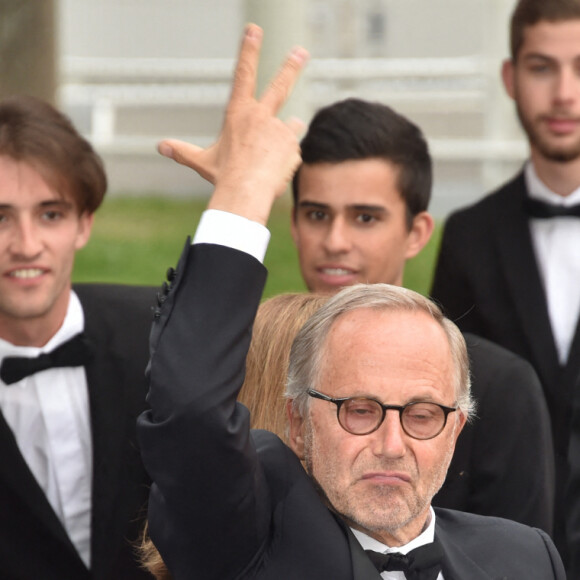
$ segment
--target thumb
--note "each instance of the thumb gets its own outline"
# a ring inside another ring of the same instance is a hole
[[[157,147],[160,154],[173,160],[182,165],[189,167],[199,173],[202,177],[211,181],[210,176],[204,162],[204,158],[206,150],[203,148],[184,141],[172,139],[168,139],[160,142]]]

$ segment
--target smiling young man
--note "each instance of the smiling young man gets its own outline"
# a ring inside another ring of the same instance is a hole
[[[0,102],[0,449],[0,575],[7,578],[90,579],[145,578],[129,542],[139,536],[148,483],[136,446],[134,420],[144,407],[147,340],[153,292],[149,289],[82,284],[72,289],[71,278],[75,255],[89,240],[95,212],[105,195],[106,179],[100,158],[63,115],[46,103],[27,97],[16,97]]]
[[[3,155],[0,159],[0,190],[2,194],[0,208],[0,254],[2,261],[2,275],[0,279],[0,331],[3,339],[17,345],[42,346],[55,334],[62,324],[68,307],[71,277],[75,253],[85,245],[89,238],[93,221],[93,214],[78,209],[74,200],[63,197],[56,185],[50,186],[35,166],[34,162],[19,160]]]
[[[569,470],[567,460],[572,402],[580,377],[580,251],[580,56],[580,0],[520,0],[516,5],[511,22],[511,58],[503,64],[502,75],[507,94],[514,100],[518,116],[529,140],[530,156],[523,169],[515,178],[474,205],[450,215],[446,223],[431,296],[442,304],[446,312],[463,330],[477,333],[502,345],[530,361],[539,375],[551,416],[556,462],[556,497],[555,540],[561,552],[565,551],[564,520],[569,508],[564,501],[564,491]]]
[[[301,272],[309,291],[333,293],[343,287],[359,282],[365,283],[384,282],[402,285],[405,262],[416,255],[430,238],[434,225],[433,219],[427,211],[431,186],[431,162],[420,131],[406,119],[383,105],[348,99],[320,110],[310,124],[309,133],[301,143],[303,162],[293,180],[294,205],[292,223],[292,233],[298,252]]]
[[[157,310],[151,336],[149,410],[140,417],[138,426],[144,461],[153,480],[149,505],[149,531],[173,578],[281,580],[397,580],[403,576],[433,580],[479,580],[502,577],[536,580],[563,579],[563,568],[553,544],[544,532],[501,519],[430,508],[431,496],[440,485],[457,439],[471,409],[467,355],[461,333],[428,299],[404,289],[386,285],[354,286],[331,298],[302,328],[292,348],[288,385],[292,450],[269,431],[250,431],[248,409],[235,401],[243,382],[245,360],[266,274],[261,261],[269,235],[265,227],[274,200],[281,195],[300,161],[299,123],[275,118],[306,60],[305,51],[295,48],[259,101],[254,96],[262,30],[250,24],[245,32],[222,132],[215,144],[206,150],[178,141],[163,141],[160,152],[212,179],[216,186],[193,240],[186,244],[167,294]],[[305,459],[309,473],[304,470],[296,454]],[[390,554],[366,554],[365,548]]]

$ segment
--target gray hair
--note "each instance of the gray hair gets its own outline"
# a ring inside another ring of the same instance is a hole
[[[329,300],[311,316],[298,333],[291,348],[285,397],[293,401],[295,408],[302,417],[306,416],[310,399],[307,394],[308,389],[313,388],[318,383],[325,343],[332,326],[341,315],[362,308],[397,311],[424,312],[433,318],[441,327],[447,337],[452,356],[454,371],[454,389],[457,405],[467,419],[474,411],[475,405],[471,395],[471,384],[468,355],[464,338],[456,325],[444,316],[439,308],[434,302],[411,290],[386,284],[358,284],[343,289]]]

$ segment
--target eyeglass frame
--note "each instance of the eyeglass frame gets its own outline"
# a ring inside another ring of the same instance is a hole
[[[318,391],[313,389],[309,389],[305,392],[311,397],[333,403],[337,406],[337,420],[342,429],[351,434],[357,436],[361,436],[368,435],[378,430],[383,423],[388,410],[395,410],[399,412],[399,420],[401,427],[406,435],[416,440],[429,440],[434,438],[441,434],[445,428],[449,414],[458,410],[460,407],[451,407],[430,401],[412,401],[403,405],[387,405],[372,397],[356,396],[341,398],[333,398]],[[345,402],[358,399],[367,400],[377,403],[382,409],[382,417],[375,428],[365,433],[355,433],[346,428],[342,423],[340,417],[340,409]],[[432,436],[425,438],[416,437],[408,432],[404,426],[403,417],[403,412],[408,408],[418,404],[424,404],[426,403],[438,406],[444,412],[443,422],[440,430]]]

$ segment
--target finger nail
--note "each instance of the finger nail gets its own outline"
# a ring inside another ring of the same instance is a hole
[[[299,62],[302,63],[306,62],[309,58],[309,54],[307,50],[302,47],[298,46],[299,47],[294,47],[291,52],[291,56]]]
[[[157,148],[159,153],[164,156],[169,158],[173,158],[173,153],[174,153],[173,149],[170,145],[165,142],[160,142],[162,143],[159,143]]]
[[[249,23],[246,27],[246,33],[247,37],[252,38],[258,38],[260,37],[262,33],[261,28],[256,25],[252,23]]]

